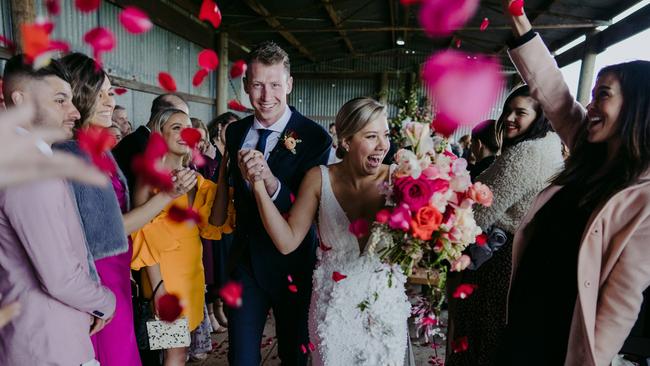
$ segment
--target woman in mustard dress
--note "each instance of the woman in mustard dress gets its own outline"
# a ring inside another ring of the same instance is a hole
[[[151,284],[154,289],[161,280],[162,284],[156,293],[155,301],[167,292],[179,296],[184,307],[182,316],[187,317],[190,331],[194,330],[203,320],[205,281],[202,260],[202,246],[201,237],[214,240],[220,240],[222,234],[232,232],[233,207],[229,207],[229,218],[223,226],[217,227],[209,223],[212,209],[217,191],[217,185],[196,173],[196,181],[194,187],[186,194],[174,199],[156,218],[132,235],[134,251],[131,266],[135,270],[145,267]],[[190,118],[182,111],[175,109],[167,109],[158,113],[153,119],[152,133],[160,133],[167,144],[168,151],[163,160],[163,164],[178,174],[187,172],[186,163],[188,162],[191,150],[181,138],[181,131],[185,128],[191,128]],[[188,222],[176,222],[169,217],[169,210],[175,206],[182,209],[190,207],[197,211],[201,219],[199,224],[192,224]],[[184,365],[187,353],[187,347],[164,350],[165,365]],[[135,202],[144,202],[151,195],[155,193],[150,187],[139,185],[136,189]]]

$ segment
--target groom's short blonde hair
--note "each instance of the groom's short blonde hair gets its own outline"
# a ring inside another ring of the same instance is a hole
[[[342,159],[346,152],[342,142],[346,139],[351,137],[355,134],[360,131],[369,123],[377,119],[382,115],[386,115],[386,106],[371,98],[367,97],[359,97],[346,102],[340,109],[336,115],[335,124],[336,135],[338,140],[336,155],[338,158]]]

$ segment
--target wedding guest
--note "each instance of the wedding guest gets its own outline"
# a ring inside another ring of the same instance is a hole
[[[329,155],[328,160],[328,164],[332,164],[337,163],[341,161],[336,155],[337,145],[338,141],[337,139],[336,128],[335,123],[330,123],[328,131],[333,142],[332,145]]]
[[[132,168],[132,162],[134,157],[144,152],[151,132],[151,120],[153,116],[162,110],[169,108],[174,108],[179,109],[189,114],[189,107],[185,100],[180,96],[176,94],[162,94],[154,99],[152,103],[151,110],[150,119],[148,123],[139,127],[134,131],[126,136],[113,148],[112,152],[118,165],[124,174],[128,184],[128,188],[132,195],[135,191],[136,179],[136,175]]]
[[[513,276],[509,297],[507,337],[501,352],[500,364],[537,364],[602,366],[610,365],[637,319],[643,298],[642,294],[650,283],[650,250],[648,243],[650,230],[650,61],[635,61],[608,66],[599,71],[589,104],[586,109],[572,96],[555,61],[539,36],[534,32],[526,15],[514,16],[508,12],[509,1],[504,0],[504,12],[510,21],[515,37],[510,44],[509,54],[515,66],[570,151],[565,167],[536,199],[516,232],[513,247]]]
[[[111,132],[115,138],[116,139],[116,143],[119,143],[123,137],[122,132],[122,131],[119,126],[114,123],[109,127],[108,128],[109,132]]]
[[[503,134],[502,152],[486,170],[477,177],[476,181],[486,184],[492,191],[494,198],[491,207],[480,206],[475,209],[474,216],[477,223],[496,242],[489,242],[479,249],[491,249],[490,254],[479,258],[486,263],[477,263],[477,255],[473,256],[473,267],[478,270],[461,272],[462,282],[479,285],[472,296],[467,299],[450,303],[450,341],[459,336],[467,336],[472,345],[466,352],[448,353],[446,365],[492,365],[505,327],[508,284],[511,275],[512,261],[511,252],[513,235],[537,194],[547,186],[549,181],[562,167],[561,143],[559,137],[552,131],[539,102],[531,97],[529,87],[523,86],[514,90],[507,98],[496,126],[497,134]]]
[[[471,153],[469,160],[470,163],[468,167],[472,181],[492,164],[500,151],[500,146],[502,137],[497,134],[495,120],[486,120],[478,125],[472,130],[470,148]]]
[[[59,179],[48,179],[0,190],[0,279],[0,307],[16,302],[21,303],[21,312],[15,319],[0,330],[0,365],[92,365],[96,363],[90,336],[103,328],[113,315],[115,308],[115,297],[110,290],[91,279],[90,270],[84,235],[74,200],[64,181]],[[33,122],[36,127],[46,127],[60,130],[69,136],[73,125],[80,115],[72,102],[73,94],[70,84],[70,75],[60,62],[53,60],[48,66],[35,70],[18,55],[7,61],[4,73],[4,90],[5,100],[9,106],[33,103],[36,113]],[[41,140],[40,151],[45,154],[50,145]]]
[[[86,237],[86,241],[100,280],[116,294],[117,306],[113,322],[92,338],[98,361],[103,365],[139,365],[140,361],[134,332],[133,313],[131,298],[130,266],[132,247],[126,236],[141,227],[157,215],[174,197],[162,192],[136,209],[130,210],[126,180],[118,167],[116,173],[110,177],[112,185],[107,187],[95,187],[71,182]],[[76,123],[76,129],[81,130],[94,127],[105,128],[111,125],[111,117],[115,103],[110,81],[103,69],[97,67],[95,60],[81,53],[74,53],[64,57],[62,61],[71,71],[72,79],[73,102],[82,115]],[[84,157],[77,140],[71,140],[55,146],[58,148]]]
[[[228,322],[224,310],[222,300],[217,296],[218,289],[222,287],[228,280],[228,273],[227,269],[233,242],[233,234],[224,234],[219,242],[213,241],[212,249],[213,271],[214,277],[212,286],[208,285],[208,310],[210,321],[214,331],[218,333],[222,333],[227,331]],[[226,129],[232,123],[239,120],[238,116],[231,112],[226,112],[214,118],[208,125],[209,137],[216,148],[215,160],[220,164],[224,161],[223,157],[225,153],[226,143]],[[201,174],[208,177],[215,175],[208,172]],[[210,179],[216,182],[216,178],[208,178]]]
[[[167,293],[176,294],[184,303],[183,315],[187,317],[190,331],[195,330],[204,319],[205,289],[205,279],[202,261],[202,251],[201,238],[219,240],[223,233],[231,232],[232,206],[228,208],[229,214],[226,223],[220,226],[213,226],[210,217],[217,189],[217,185],[187,168],[184,164],[192,154],[188,145],[180,139],[181,131],[185,128],[191,127],[191,121],[185,112],[177,109],[164,109],[154,115],[150,123],[151,131],[162,134],[168,148],[164,161],[164,166],[174,171],[186,172],[192,176],[192,189],[177,197],[156,217],[132,235],[134,250],[131,267],[136,270],[145,267],[152,288],[160,287],[155,294],[155,301]],[[170,215],[172,207],[196,210],[201,218],[200,223],[193,225],[174,221]],[[188,347],[170,348],[164,351],[165,365],[185,365]],[[139,200],[145,200],[155,192],[149,187],[139,184],[135,196]],[[225,181],[225,171],[222,175]]]
[[[471,152],[470,148],[471,146],[471,140],[472,140],[470,135],[463,135],[458,141],[458,145],[462,154],[459,156],[467,160],[469,159]]]
[[[111,120],[121,131],[123,136],[129,135],[130,131],[128,131],[129,126],[128,115],[126,109],[122,106],[116,104],[112,114]]]
[[[301,244],[293,253],[285,256],[276,249],[265,230],[245,176],[250,167],[241,164],[238,151],[242,149],[255,149],[263,154],[249,163],[264,168],[264,183],[269,195],[281,212],[287,212],[306,172],[312,167],[326,164],[332,140],[324,129],[287,105],[287,96],[292,90],[293,80],[290,74],[290,62],[287,53],[274,42],[263,42],[252,49],[248,56],[244,86],[254,110],[254,114],[232,124],[227,129],[226,140],[234,191],[237,219],[232,258],[233,267],[232,278],[243,284],[243,306],[236,309],[228,309],[229,361],[231,365],[259,365],[261,361],[260,344],[269,309],[273,309],[277,330],[279,358],[284,365],[306,365],[308,356],[300,350],[308,341],[307,321],[313,270],[316,259],[316,242],[315,227],[311,227]],[[287,290],[287,275],[291,275],[300,291],[294,294]],[[223,222],[223,210],[215,211],[221,215],[215,222]],[[225,193],[227,186],[219,185]]]

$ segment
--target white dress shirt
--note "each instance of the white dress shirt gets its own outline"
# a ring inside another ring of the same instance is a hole
[[[259,130],[266,129],[273,131],[268,135],[265,150],[263,153],[265,160],[267,160],[271,152],[275,148],[281,137],[282,133],[286,127],[291,117],[292,113],[289,107],[287,105],[283,114],[275,123],[268,127],[263,126],[255,116],[253,125],[248,132],[240,149],[255,149],[259,139]],[[275,200],[279,194],[281,187],[280,181],[278,179],[278,187],[271,198]]]

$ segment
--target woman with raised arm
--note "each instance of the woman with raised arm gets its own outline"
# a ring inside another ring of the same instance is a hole
[[[552,185],[540,193],[517,230],[513,245],[513,274],[509,296],[507,336],[501,351],[499,364],[609,366],[634,324],[642,302],[642,294],[650,282],[650,173],[650,61],[636,61],[608,66],[599,71],[591,101],[585,109],[571,94],[556,63],[539,36],[533,32],[526,15],[516,16],[509,13],[510,1],[503,0],[504,12],[510,20],[515,38],[510,44],[510,56],[518,71],[571,153],[562,172],[552,180]]]
[[[339,163],[312,168],[303,180],[297,198],[286,219],[277,209],[260,180],[256,180],[256,174],[262,173],[254,167],[248,171],[264,226],[279,251],[286,255],[297,248],[307,233],[314,220],[318,221],[321,244],[317,252],[319,260],[313,275],[313,289],[309,314],[309,338],[314,344],[312,358],[314,365],[351,365],[363,360],[364,364],[381,365],[403,365],[407,343],[407,319],[411,310],[404,291],[405,276],[397,269],[382,264],[377,257],[367,252],[368,234],[360,234],[359,240],[350,230],[350,225],[358,220],[373,221],[377,212],[385,205],[385,199],[380,188],[389,178],[389,167],[382,162],[389,148],[386,107],[371,98],[356,98],[346,103],[336,115],[336,128],[339,141],[337,155],[343,160]],[[245,164],[259,151],[243,151],[240,164]],[[387,272],[395,272],[393,286],[389,285]]]

